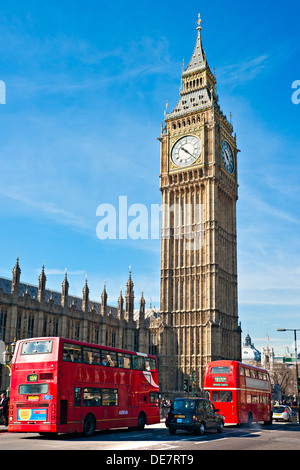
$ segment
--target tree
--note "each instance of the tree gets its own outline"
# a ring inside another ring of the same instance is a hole
[[[294,396],[296,392],[295,373],[294,367],[292,366],[281,363],[275,363],[273,369],[269,371],[272,387],[275,387],[276,384],[278,384],[281,390],[282,394],[287,397],[290,396]]]

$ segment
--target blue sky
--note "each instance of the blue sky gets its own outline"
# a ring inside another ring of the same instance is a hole
[[[300,106],[292,103],[292,83],[300,78],[300,37],[299,26],[300,4],[295,0],[286,2],[278,7],[272,1],[232,2],[207,2],[190,0],[187,5],[169,0],[117,1],[86,0],[42,1],[0,0],[0,79],[6,84],[6,105],[0,105],[0,221],[0,276],[10,277],[19,252],[23,282],[36,284],[44,259],[48,288],[59,290],[67,267],[71,294],[81,296],[87,274],[91,299],[99,301],[105,280],[110,303],[115,306],[121,285],[125,287],[131,265],[137,303],[143,288],[147,303],[159,307],[160,240],[98,240],[96,208],[104,202],[118,207],[119,196],[127,196],[128,206],[138,203],[149,207],[160,202],[159,179],[159,138],[166,100],[172,110],[178,101],[183,58],[188,63],[195,45],[197,15],[201,12],[203,45],[211,68],[215,66],[221,107],[228,117],[231,111],[239,149],[239,198],[237,207],[239,296],[239,313],[244,339],[248,330],[257,348],[265,346],[269,335],[269,344],[279,353],[292,344],[292,333],[277,333],[276,328],[300,328],[300,205],[299,180]]]

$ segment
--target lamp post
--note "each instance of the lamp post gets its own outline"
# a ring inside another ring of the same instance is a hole
[[[3,365],[9,369],[9,385],[7,389],[7,394],[8,398],[10,394],[10,390],[11,372],[11,365],[14,353],[15,346],[16,344],[16,340],[14,340],[13,343],[10,344],[10,350],[8,349],[8,345],[3,353]]]
[[[288,331],[294,331],[295,350],[295,360],[296,378],[297,396],[297,402],[298,418],[298,422],[300,422],[299,409],[299,397],[298,378],[298,370],[297,345],[297,341],[296,332],[299,331],[300,331],[300,329],[287,329],[282,328],[276,330],[281,332]]]

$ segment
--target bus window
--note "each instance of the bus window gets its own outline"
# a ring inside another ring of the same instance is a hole
[[[150,404],[158,404],[159,402],[159,393],[157,392],[150,392]]]
[[[102,356],[102,360],[101,364],[105,366],[112,367],[117,367],[117,355],[115,351],[102,350],[101,352]]]
[[[102,389],[102,404],[105,406],[114,406],[118,405],[118,389]]]
[[[127,369],[131,369],[131,356],[130,354],[122,353],[118,352],[118,367],[121,368]]]
[[[82,389],[78,387],[75,387],[74,392],[74,406],[77,407],[81,407],[81,401]]]
[[[232,392],[230,391],[214,391],[212,394],[212,401],[215,402],[232,402]]]
[[[256,378],[257,376],[256,375],[256,371],[255,371],[251,369],[250,372],[252,378]]]
[[[100,357],[100,349],[88,347],[83,346],[83,357],[84,363],[91,364],[96,364],[100,365],[101,362]]]
[[[240,376],[244,376],[245,374],[244,368],[242,367],[240,367]]]
[[[246,377],[250,377],[250,371],[247,367],[245,370],[245,373]]]
[[[41,354],[50,353],[52,352],[52,347],[53,341],[49,340],[50,341],[36,341],[24,342],[22,345],[21,355]]]
[[[145,362],[144,357],[140,356],[133,356],[133,369],[138,370],[145,370]]]
[[[224,367],[218,366],[220,367],[212,367],[211,372],[213,374],[230,374],[230,367]]]
[[[82,362],[82,355],[81,346],[76,344],[66,343],[64,343],[63,350],[63,360],[69,362]]]
[[[84,388],[83,393],[83,405],[86,406],[101,406],[101,389],[97,388]]]
[[[152,370],[156,370],[156,363],[154,359],[152,358],[145,358],[145,370],[148,371]]]
[[[23,384],[19,385],[18,393],[21,395],[30,395],[47,394],[48,392],[48,385],[47,383],[41,384],[34,384],[30,383],[32,384]]]

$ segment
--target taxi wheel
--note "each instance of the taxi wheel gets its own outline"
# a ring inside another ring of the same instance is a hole
[[[173,435],[177,434],[176,433],[176,428],[175,428],[172,426],[170,426],[169,429],[169,433]]]
[[[205,424],[202,422],[201,422],[199,427],[197,431],[197,434],[203,436],[205,433]]]
[[[221,433],[224,431],[224,422],[222,421],[217,429],[218,432]]]

